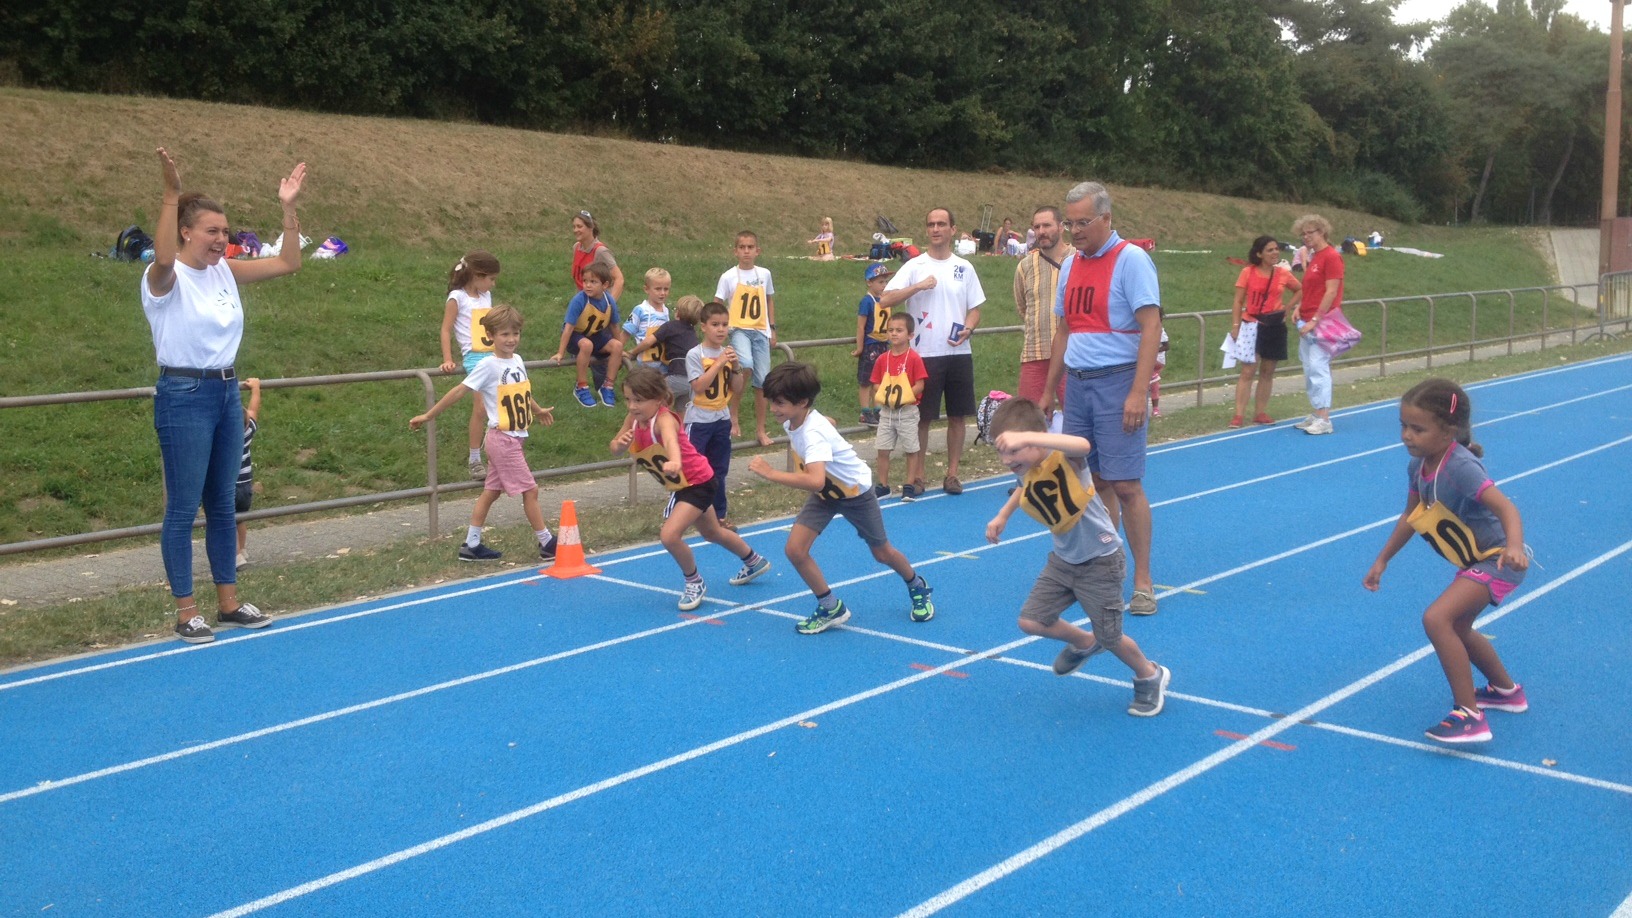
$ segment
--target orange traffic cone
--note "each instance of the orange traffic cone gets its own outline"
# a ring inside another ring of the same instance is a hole
[[[574,502],[566,499],[563,503],[557,537],[557,553],[554,562],[549,568],[539,570],[543,575],[559,579],[566,579],[593,574],[601,574],[601,569],[588,565],[582,545]]]

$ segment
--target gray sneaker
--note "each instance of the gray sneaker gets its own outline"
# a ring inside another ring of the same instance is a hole
[[[1137,679],[1133,681],[1134,697],[1127,710],[1131,716],[1154,717],[1162,711],[1165,703],[1165,691],[1170,681],[1171,673],[1165,666],[1156,663],[1157,673],[1146,679]]]
[[[174,630],[177,635],[185,642],[192,644],[198,644],[211,642],[215,640],[215,635],[202,616],[195,613],[186,622],[179,621]]]
[[[687,581],[684,585],[683,593],[678,603],[678,608],[683,611],[690,611],[699,607],[702,603],[706,590],[706,585],[703,580],[699,579],[695,581]]]
[[[1057,675],[1064,676],[1072,674],[1082,667],[1090,658],[1104,651],[1103,645],[1097,642],[1087,650],[1080,650],[1073,645],[1067,644],[1060,652],[1053,664],[1053,670]]]
[[[1318,418],[1312,414],[1305,417],[1292,426],[1296,429],[1303,430],[1308,429]]]
[[[1153,591],[1135,590],[1132,594],[1128,607],[1129,614],[1142,616],[1155,614],[1157,610],[1157,603]]]
[[[479,459],[469,462],[468,467],[470,475],[472,480],[485,480],[487,473],[485,464]]]

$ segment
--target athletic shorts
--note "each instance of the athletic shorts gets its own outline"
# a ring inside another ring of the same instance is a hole
[[[841,515],[854,527],[859,537],[870,547],[877,547],[888,542],[877,496],[869,489],[857,497],[831,501],[812,494],[796,516],[795,525],[804,526],[819,534],[824,531],[834,515]]]
[[[576,331],[570,334],[568,354],[573,356],[578,353],[580,341],[589,340],[592,344],[591,355],[595,357],[608,357],[607,350],[613,339],[613,331],[610,327],[592,335],[584,335]]]
[[[492,352],[483,352],[469,351],[464,354],[462,358],[462,362],[464,369],[467,374],[473,371],[477,364],[488,356],[492,356]]]
[[[973,417],[977,412],[977,402],[975,396],[973,359],[971,353],[922,358],[928,376],[923,396],[920,402],[921,420],[933,421],[939,419],[943,393],[946,413],[950,417]]]
[[[881,342],[867,337],[864,342],[862,352],[857,359],[857,382],[860,387],[872,387],[871,377],[874,365],[878,357],[888,350],[888,342]]]
[[[1490,595],[1489,606],[1499,606],[1525,579],[1526,571],[1520,571],[1504,566],[1498,569],[1497,558],[1493,557],[1458,572],[1456,577],[1469,579],[1487,586]],[[1534,555],[1528,545],[1525,548],[1527,555]]]
[[[1079,604],[1088,617],[1096,640],[1108,647],[1118,643],[1122,637],[1123,589],[1126,561],[1121,549],[1109,554],[1089,559],[1079,564],[1064,562],[1051,550],[1044,567],[1021,609],[1020,618],[1046,626],[1053,625],[1072,604]]]
[[[680,503],[688,504],[706,513],[712,505],[718,488],[718,482],[716,478],[711,478],[699,484],[692,485],[671,493],[669,504],[664,514],[665,518],[670,514],[674,505]]]
[[[1084,377],[1079,370],[1067,369],[1067,395],[1065,404],[1064,433],[1087,438],[1092,447],[1087,457],[1088,468],[1105,480],[1140,480],[1145,472],[1148,420],[1132,433],[1123,430],[1124,406],[1133,383],[1136,368],[1132,366],[1102,375]],[[1140,381],[1140,393],[1144,392],[1148,381]]]

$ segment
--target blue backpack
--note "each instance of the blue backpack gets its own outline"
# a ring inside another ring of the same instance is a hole
[[[138,226],[132,224],[118,235],[115,245],[109,254],[114,260],[132,262],[144,260],[144,253],[154,248],[154,240]]]

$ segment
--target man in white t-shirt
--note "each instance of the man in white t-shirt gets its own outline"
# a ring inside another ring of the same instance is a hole
[[[970,339],[980,321],[980,308],[985,299],[981,283],[969,261],[952,253],[952,241],[956,236],[955,221],[950,209],[937,207],[926,214],[926,252],[910,260],[893,276],[879,302],[882,308],[893,309],[898,306],[913,316],[918,325],[913,347],[923,359],[928,378],[919,408],[920,460],[927,450],[929,425],[939,417],[943,393],[947,417],[948,472],[942,484],[946,494],[961,494],[963,489],[957,475],[964,446],[966,420],[976,413],[973,360]],[[923,481],[906,484],[922,494]]]

